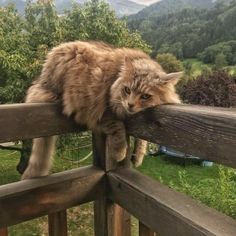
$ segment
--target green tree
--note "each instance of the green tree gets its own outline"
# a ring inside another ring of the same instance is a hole
[[[182,71],[183,69],[183,67],[181,61],[177,60],[175,56],[169,53],[165,53],[163,54],[158,54],[156,58],[158,63],[162,66],[165,71],[169,73],[173,72]]]
[[[83,5],[75,4],[74,3],[71,10],[67,12],[62,21],[63,29],[63,37],[65,41],[82,40],[97,40],[102,41],[118,46],[123,46],[142,49],[146,52],[151,52],[151,50],[147,43],[144,42],[138,32],[131,33],[127,27],[125,21],[117,18],[115,12],[111,9],[109,5],[103,1],[97,0],[92,0],[94,1],[87,2]]]
[[[217,55],[215,59],[215,67],[218,69],[220,69],[226,66],[227,64],[226,58],[224,54],[222,53],[221,53]]]

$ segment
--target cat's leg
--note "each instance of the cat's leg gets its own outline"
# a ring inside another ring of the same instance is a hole
[[[137,167],[141,165],[143,161],[144,157],[145,153],[146,155],[147,146],[148,142],[144,140],[140,139],[135,139],[134,150],[134,152],[132,156],[132,161],[135,167]]]
[[[27,179],[35,177],[44,176],[48,175],[50,169],[52,164],[52,157],[54,152],[56,139],[56,136],[51,136],[49,137],[37,138],[33,140],[33,145],[31,154],[28,165],[22,176],[22,179]]]
[[[52,137],[47,137],[37,138],[33,140],[33,144],[31,153],[28,165],[22,176],[22,179],[27,179],[35,177],[43,176],[48,175],[49,171],[51,167],[53,154],[55,148],[56,136],[50,136]],[[51,92],[47,90],[44,90],[40,84],[35,84],[29,88],[26,99],[26,103],[38,103],[47,102],[56,102],[56,96]]]
[[[121,161],[126,158],[127,148],[126,132],[125,128],[124,123],[120,121],[111,119],[109,119],[104,121],[100,124],[101,131],[102,130],[107,136],[108,134],[110,142],[109,145],[110,153],[111,157],[117,161]]]

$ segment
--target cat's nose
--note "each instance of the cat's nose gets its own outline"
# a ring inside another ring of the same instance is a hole
[[[128,103],[128,107],[131,108],[135,107],[134,106],[134,104]]]

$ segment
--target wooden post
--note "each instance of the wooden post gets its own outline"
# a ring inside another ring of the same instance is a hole
[[[155,232],[153,231],[141,222],[139,220],[139,236],[156,236]]]
[[[114,203],[105,196],[94,202],[94,218],[95,236],[131,236],[131,222],[130,215],[123,209],[118,205]],[[109,139],[104,134],[100,133],[93,133],[93,145],[94,161],[94,165],[104,169],[107,172],[116,169],[118,166],[127,167],[129,166],[129,162],[128,158],[121,163],[117,164],[118,163],[109,157]]]
[[[49,236],[67,236],[67,217],[66,210],[58,212],[49,215],[48,218],[48,226]]]
[[[0,236],[8,236],[8,229],[6,228],[0,228]]]

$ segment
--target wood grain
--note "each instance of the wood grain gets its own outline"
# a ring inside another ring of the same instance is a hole
[[[141,222],[139,220],[139,236],[156,236],[155,232],[153,231]]]
[[[95,236],[131,236],[131,221],[130,214],[123,209],[112,201],[107,198],[107,194],[95,201],[94,206],[94,218]],[[94,165],[95,165],[103,169],[107,174],[111,170],[113,170],[121,166],[126,167],[129,165],[129,160],[125,160],[121,163],[118,163],[110,157],[109,143],[111,140],[102,133],[93,133],[93,149]]]
[[[79,127],[70,119],[61,114],[62,109],[59,105],[53,104],[14,104],[10,105],[0,105],[0,143],[4,142],[21,140],[33,138],[38,137],[54,135],[84,130],[84,127]]]
[[[66,210],[64,210],[62,211],[53,213],[48,216],[48,228],[49,236],[67,236],[67,215]]]
[[[45,177],[27,180],[22,181],[6,185],[0,186],[0,228],[8,226],[41,216],[53,213],[90,201],[97,200],[100,196],[105,194],[105,185],[104,172],[95,167],[86,167],[72,170]]]
[[[0,236],[8,236],[8,229],[6,228],[0,228]]]
[[[110,199],[114,201],[124,208],[147,226],[162,236],[168,236],[172,235],[179,236],[187,235],[196,236],[210,235],[221,236],[236,236],[236,221],[229,217],[220,213],[215,210],[197,202],[183,194],[175,191],[155,181],[148,177],[143,175],[136,171],[132,170],[121,169],[114,172],[108,172],[109,191]]]
[[[126,122],[127,132],[131,135],[156,143],[169,147],[187,154],[191,154],[201,158],[213,161],[233,167],[236,167],[236,157],[235,153],[236,141],[236,109],[228,109],[187,105],[165,105],[158,108],[150,109],[129,118]]]

